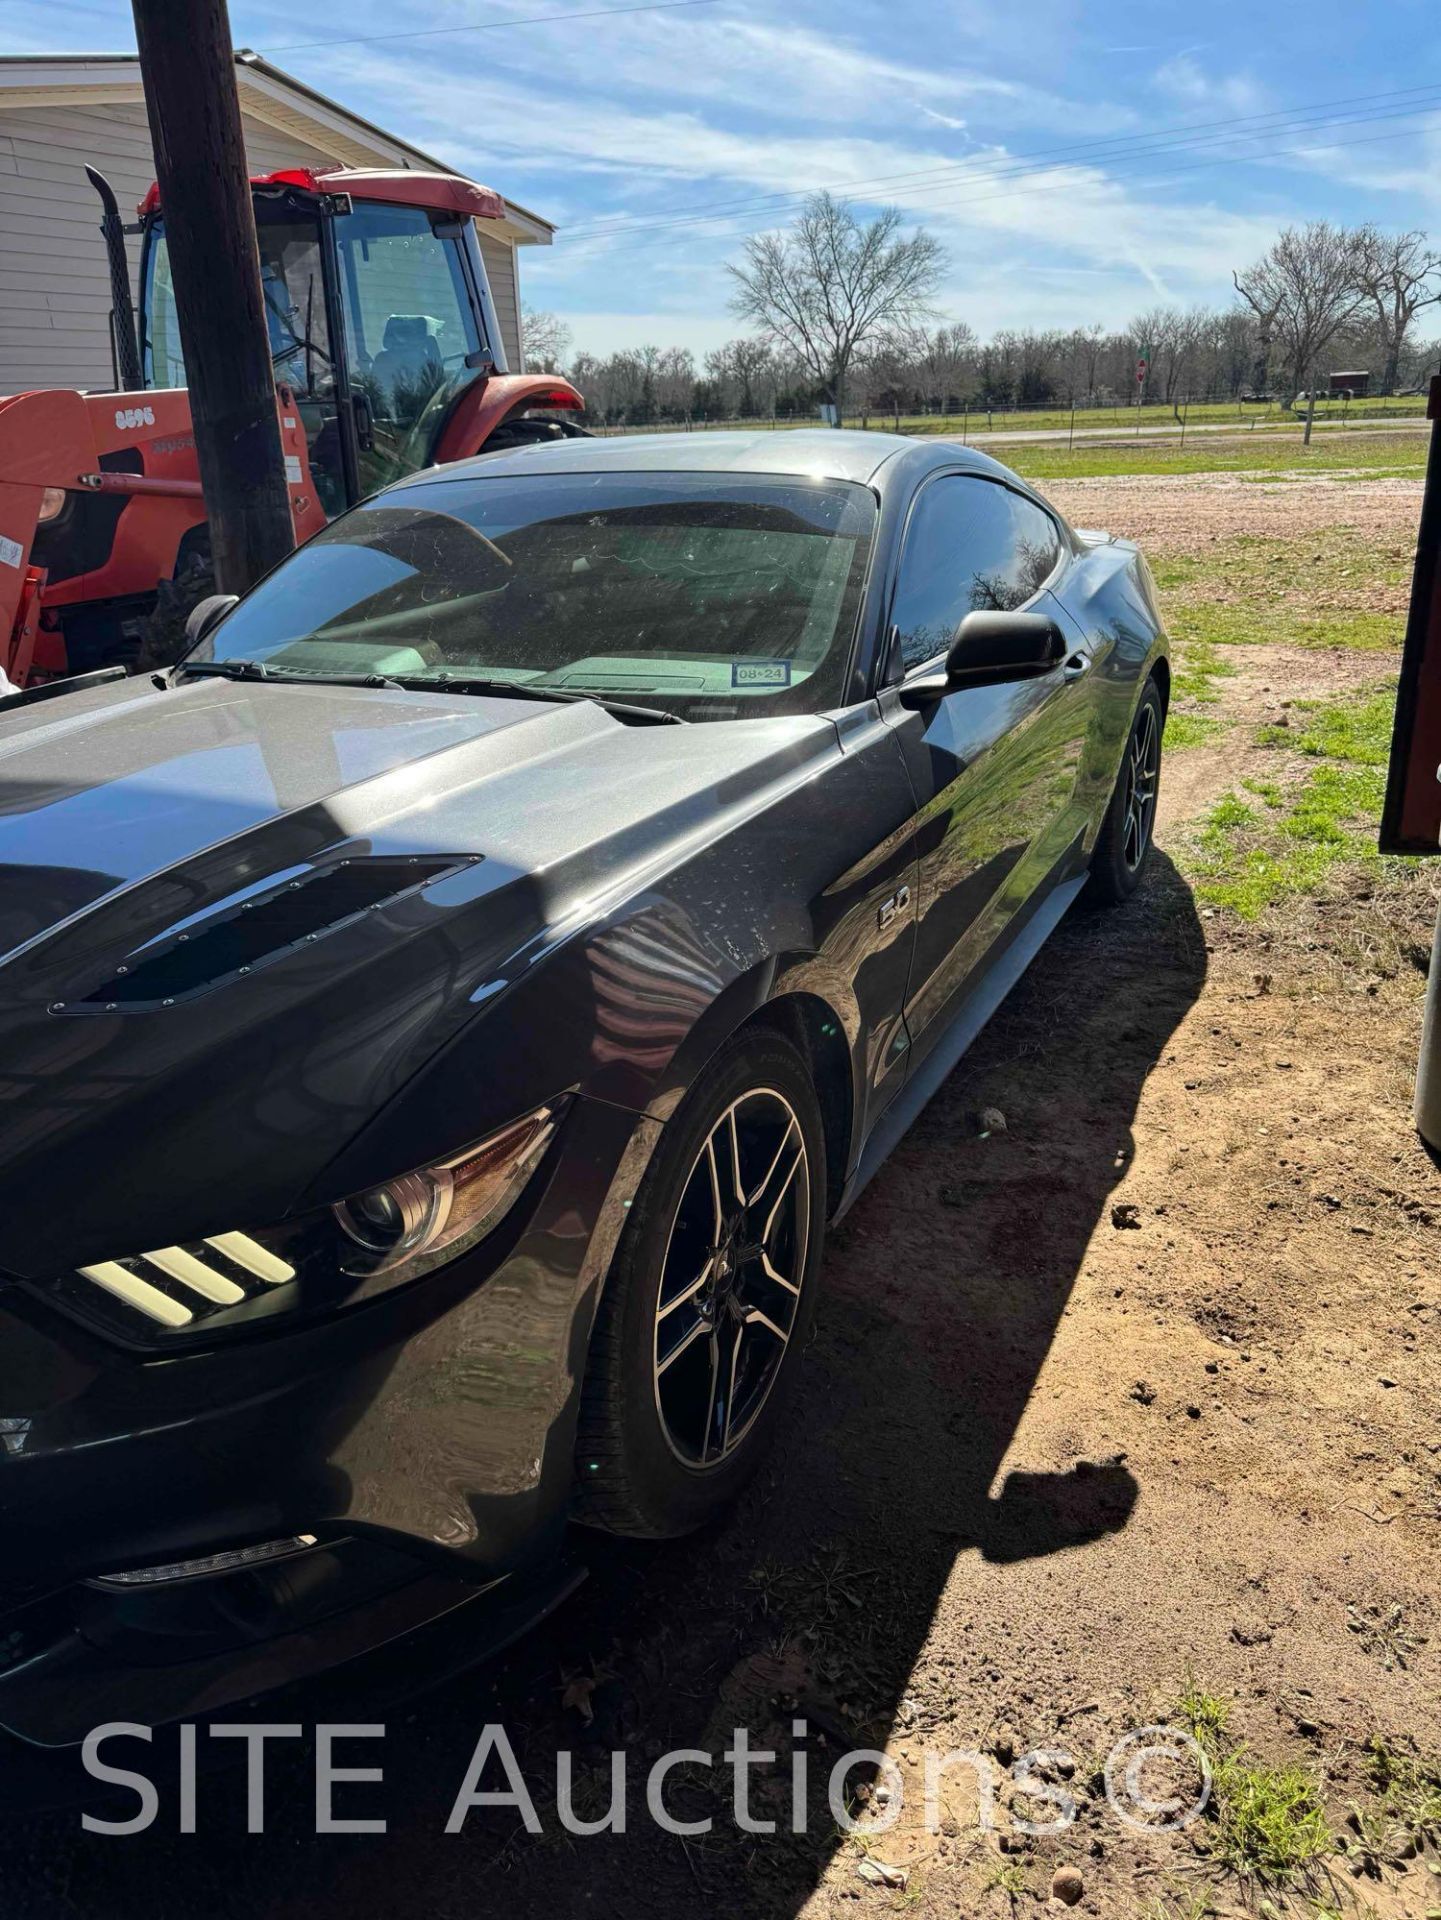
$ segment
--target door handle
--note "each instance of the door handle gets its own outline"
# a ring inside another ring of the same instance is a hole
[[[357,447],[360,452],[371,452],[374,446],[373,429],[373,416],[369,398],[362,389],[353,392],[351,401]]]
[[[1067,658],[1063,667],[1064,676],[1069,679],[1078,679],[1088,671],[1092,665],[1092,658],[1088,653],[1079,650]]]

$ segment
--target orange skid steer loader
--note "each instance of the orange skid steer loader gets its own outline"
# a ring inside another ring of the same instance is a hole
[[[281,171],[251,181],[287,480],[297,543],[376,488],[419,468],[530,441],[581,433],[582,396],[563,378],[509,373],[474,221],[504,217],[500,195],[455,176],[422,171]],[[0,670],[21,689],[100,668],[160,666],[180,652],[188,607],[213,589],[207,523],[183,364],[162,209],[154,186],[139,207],[141,258],[138,326],[115,197],[102,176],[86,169],[100,194],[112,289],[111,331],[116,391],[39,390],[0,399]]]

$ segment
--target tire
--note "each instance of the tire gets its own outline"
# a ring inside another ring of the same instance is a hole
[[[754,1031],[723,1049],[668,1123],[633,1208],[606,1285],[592,1340],[582,1399],[577,1443],[578,1519],[620,1534],[658,1539],[683,1535],[706,1523],[735,1496],[763,1459],[793,1381],[814,1314],[826,1216],[825,1143],[815,1087],[800,1052],[778,1034]],[[734,1205],[732,1122],[747,1207]]]
[[[1147,681],[1134,717],[1115,786],[1091,860],[1088,895],[1100,905],[1115,906],[1129,899],[1141,882],[1151,851],[1161,768],[1161,744],[1164,714],[1160,691],[1154,679]]]
[[[216,582],[209,552],[206,548],[190,552],[178,566],[174,577],[159,583],[154,610],[147,625],[135,670],[143,672],[166,667],[174,663],[186,649],[185,627],[190,613],[201,601],[216,591]]]

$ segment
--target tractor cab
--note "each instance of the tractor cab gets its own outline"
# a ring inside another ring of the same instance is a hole
[[[533,442],[584,433],[582,395],[563,377],[509,372],[475,223],[505,216],[500,195],[456,176],[427,171],[283,171],[252,179],[265,320],[275,378],[278,421],[295,537],[301,542],[360,499],[418,469]],[[112,301],[113,392],[42,389],[0,399],[0,672],[21,688],[97,668],[155,666],[178,656],[189,607],[213,588],[209,528],[195,443],[163,208],[153,186],[141,204],[139,229],[123,225],[113,190],[97,169],[86,168],[101,201]],[[136,313],[124,236],[141,233],[140,311]]]
[[[490,374],[507,370],[474,220],[504,216],[500,196],[450,175],[337,170],[321,174],[296,169],[252,181],[265,316],[277,386],[289,390],[306,443],[311,477],[326,519],[397,478],[434,463],[439,437],[459,393]],[[139,328],[142,380],[149,389],[184,386],[185,373],[162,209],[154,188],[140,208],[143,234]]]

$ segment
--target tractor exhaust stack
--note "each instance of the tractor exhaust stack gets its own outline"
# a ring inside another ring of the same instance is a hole
[[[124,230],[114,192],[105,176],[92,166],[86,165],[86,174],[101,200],[103,212],[100,230],[104,239],[110,275],[112,304],[110,318],[113,363],[118,390],[138,391],[144,384],[124,239]]]

